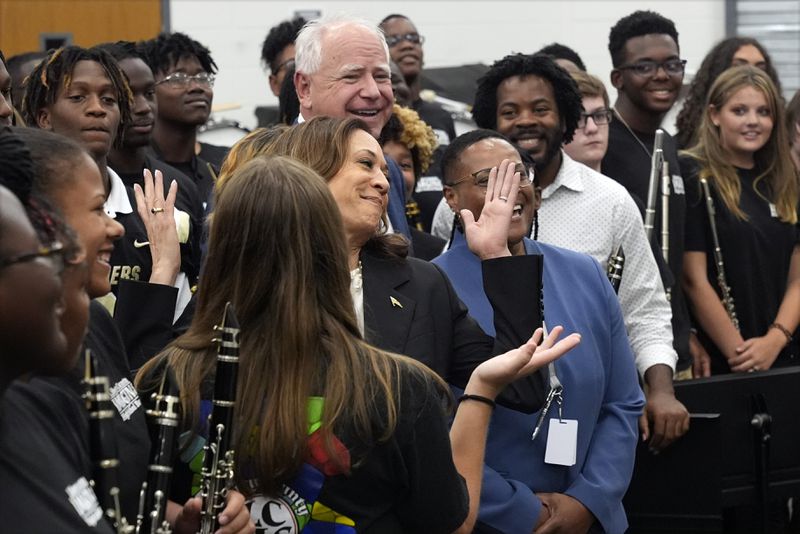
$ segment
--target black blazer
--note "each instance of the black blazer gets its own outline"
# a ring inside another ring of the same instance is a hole
[[[538,265],[536,256],[526,256],[501,258],[482,262],[485,292],[494,310],[495,338],[488,336],[468,313],[467,308],[456,294],[447,276],[435,265],[412,257],[401,261],[380,258],[370,251],[363,250],[361,256],[363,272],[365,336],[368,342],[382,349],[411,357],[425,364],[455,387],[464,388],[474,368],[490,357],[518,347],[526,341],[541,324],[538,277],[534,275]],[[545,396],[544,374],[540,371],[506,389],[499,401],[504,405],[526,412],[538,411]]]

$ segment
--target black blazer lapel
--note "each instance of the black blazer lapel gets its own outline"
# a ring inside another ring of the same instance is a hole
[[[399,291],[400,287],[409,281],[411,275],[409,266],[404,262],[380,259],[365,251],[361,256],[363,272],[365,335],[367,341],[385,350],[403,354],[414,317],[416,301]]]

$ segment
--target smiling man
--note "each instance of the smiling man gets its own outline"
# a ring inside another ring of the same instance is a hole
[[[294,81],[300,107],[299,123],[317,116],[327,116],[339,118],[355,118],[363,120],[376,140],[391,115],[393,100],[389,53],[385,39],[378,28],[364,20],[334,15],[310,22],[301,31],[295,43],[295,61],[296,69]],[[411,237],[405,215],[405,199],[402,172],[395,162],[388,158],[390,188],[387,212],[393,231]]]
[[[685,61],[681,59],[677,31],[673,22],[657,13],[646,11],[637,11],[619,20],[611,30],[608,45],[614,67],[609,77],[618,94],[614,107],[615,117],[609,128],[609,146],[601,165],[601,172],[621,183],[644,207],[647,199],[651,161],[656,130],[660,127],[664,117],[677,100],[684,76]],[[674,139],[666,133],[663,144],[664,157],[670,174],[668,259],[660,264],[662,281],[671,294],[672,324],[675,349],[678,355],[677,376],[681,378],[691,374],[692,355],[702,357],[700,343],[693,343],[690,351],[690,327],[688,310],[681,283],[684,246],[684,228],[686,209],[686,199]],[[661,238],[662,203],[660,197],[655,206],[654,248],[660,252],[662,248]]]

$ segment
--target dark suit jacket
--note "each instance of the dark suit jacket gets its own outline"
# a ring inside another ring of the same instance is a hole
[[[364,287],[365,336],[368,342],[382,349],[411,357],[425,364],[455,387],[464,388],[474,368],[490,357],[518,347],[526,341],[541,324],[538,278],[532,275],[537,269],[535,256],[501,258],[482,262],[485,291],[494,309],[495,338],[486,335],[458,297],[445,274],[436,265],[414,258],[398,261],[379,258],[367,249],[361,253]],[[539,409],[543,401],[545,389],[543,373],[539,372],[508,387],[498,401],[509,407],[530,413]]]

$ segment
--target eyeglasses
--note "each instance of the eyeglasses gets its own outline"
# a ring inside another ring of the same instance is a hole
[[[687,60],[679,59],[670,59],[663,62],[659,62],[647,60],[642,61],[628,65],[623,65],[616,68],[620,70],[631,70],[636,76],[647,77],[654,76],[659,68],[663,68],[668,75],[672,76],[683,75]]]
[[[407,34],[393,35],[386,35],[386,41],[387,45],[391,48],[397,45],[403,41],[408,41],[415,44],[424,44],[425,38],[417,33],[405,33]]]
[[[291,58],[278,65],[272,70],[272,74],[276,75],[285,69],[287,70],[292,67],[294,67],[295,59]]]
[[[37,252],[24,254],[0,260],[0,270],[1,270],[16,264],[25,263],[41,259],[45,260],[50,266],[54,270],[55,274],[60,275],[64,270],[65,265],[64,250],[62,243],[56,241],[47,246],[40,246]]]
[[[612,110],[604,108],[591,113],[586,113],[582,112],[578,121],[577,127],[581,129],[585,127],[589,118],[591,118],[597,126],[606,125],[612,121],[613,115]]]
[[[453,187],[458,185],[472,178],[475,185],[482,188],[486,188],[488,186],[489,176],[492,168],[488,168],[479,170],[460,180],[446,185]],[[534,171],[521,163],[517,163],[514,170],[520,174],[520,187],[526,187],[532,184],[534,177]]]
[[[211,88],[214,86],[215,79],[215,75],[206,72],[202,72],[192,76],[182,72],[176,72],[155,83],[155,85],[166,84],[171,87],[178,88],[188,87],[192,82],[196,82],[198,85]]]

